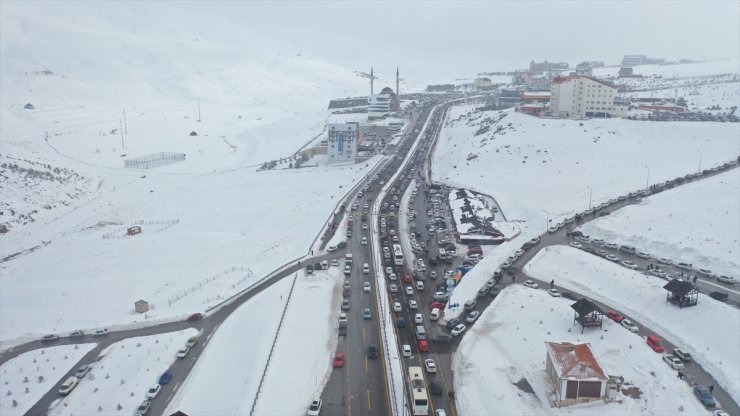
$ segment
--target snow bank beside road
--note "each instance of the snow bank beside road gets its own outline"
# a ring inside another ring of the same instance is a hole
[[[630,316],[642,324],[658,332],[658,335],[690,352],[699,363],[725,388],[735,401],[740,401],[740,361],[738,357],[740,342],[737,331],[740,326],[740,314],[737,309],[700,293],[697,306],[682,309],[666,302],[665,281],[661,279],[630,270],[594,255],[567,246],[553,246],[547,251],[540,251],[524,268],[525,273],[543,281],[555,280],[556,285],[575,291],[612,307]]]
[[[631,245],[654,256],[692,264],[697,268],[708,268],[719,274],[737,276],[740,266],[740,184],[740,169],[733,169],[728,172],[662,192],[643,199],[642,203],[623,208],[606,217],[602,217],[589,222],[579,228],[584,234],[616,243]]]

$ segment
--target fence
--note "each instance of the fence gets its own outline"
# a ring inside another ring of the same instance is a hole
[[[180,162],[185,160],[185,153],[161,152],[157,153],[135,158],[124,159],[124,168],[143,169],[148,169],[175,163]]]
[[[250,416],[254,414],[255,409],[264,380],[271,360],[281,327],[283,323],[287,309],[290,303],[297,278],[297,273],[296,273],[293,280],[279,323],[277,330],[274,337],[270,351],[268,355],[266,363],[260,379],[260,380],[251,408],[250,412]]]
[[[184,297],[202,288],[204,284],[208,284],[225,275],[241,271],[246,271],[246,275],[241,277],[238,281],[234,282],[231,286],[232,290],[244,282],[249,278],[253,277],[253,273],[251,269],[240,266],[234,266],[232,269],[224,271],[216,275],[204,279],[187,289],[175,294],[168,299],[168,304],[170,306]],[[217,299],[220,299],[220,294]]]

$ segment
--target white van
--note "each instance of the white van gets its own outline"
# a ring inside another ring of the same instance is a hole
[[[435,321],[439,319],[440,315],[440,309],[438,308],[433,308],[430,314],[430,319],[433,321]]]
[[[424,340],[426,339],[426,335],[425,328],[421,325],[417,325],[416,328],[416,336],[417,340]]]
[[[406,344],[405,344],[403,345],[402,346],[402,356],[405,357],[411,357],[412,355],[412,351],[410,345]]]

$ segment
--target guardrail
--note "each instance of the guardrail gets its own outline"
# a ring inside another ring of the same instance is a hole
[[[250,416],[253,415],[266,374],[269,367],[270,361],[273,354],[274,350],[284,319],[288,307],[290,302],[297,278],[297,272],[293,280],[279,323],[275,336],[272,343],[264,369],[261,376],[257,391],[254,398],[251,408],[250,412]]]

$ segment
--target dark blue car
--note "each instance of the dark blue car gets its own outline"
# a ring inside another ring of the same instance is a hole
[[[715,407],[716,403],[712,395],[706,387],[700,386],[694,386],[694,392],[696,396],[704,406],[709,407]]]
[[[399,317],[398,320],[398,327],[405,327],[406,322],[404,317]]]
[[[159,380],[159,384],[161,385],[165,385],[170,382],[171,378],[172,378],[172,374],[171,370],[167,370],[167,371],[163,373]]]

